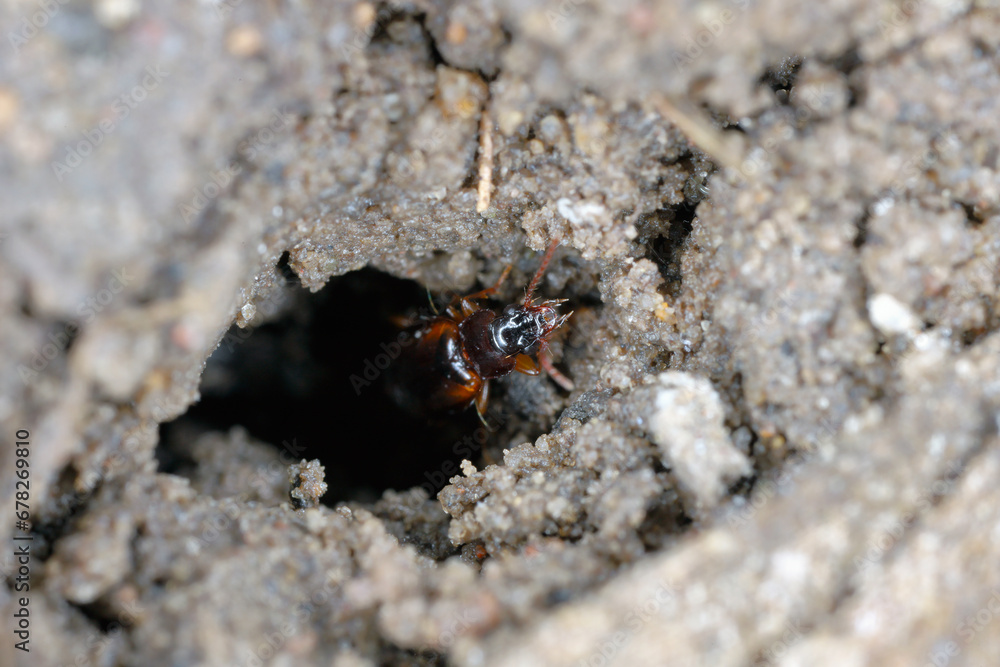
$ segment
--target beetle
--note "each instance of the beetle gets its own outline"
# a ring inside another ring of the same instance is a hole
[[[553,366],[548,355],[548,339],[573,313],[559,314],[557,307],[567,299],[535,300],[534,293],[559,243],[557,238],[549,246],[539,268],[527,288],[523,300],[507,306],[500,312],[478,303],[496,293],[510,272],[508,265],[494,286],[455,300],[441,313],[422,317],[408,327],[412,342],[390,370],[389,387],[395,401],[411,413],[420,414],[458,412],[474,405],[484,425],[491,381],[516,372],[537,376],[543,368],[563,389],[572,390],[574,384]],[[530,355],[537,350],[538,362]]]

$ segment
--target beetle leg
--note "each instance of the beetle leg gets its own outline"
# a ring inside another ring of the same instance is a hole
[[[401,329],[407,329],[419,323],[420,321],[419,317],[411,316],[394,315],[389,317],[389,320],[397,327]]]
[[[539,374],[541,370],[537,362],[529,356],[525,354],[520,354],[515,357],[515,363],[514,370],[521,373],[534,376]]]
[[[484,381],[481,387],[480,393],[475,397],[475,405],[478,416],[480,420],[489,431],[493,430],[487,422],[485,418],[489,396],[489,381]]]
[[[539,363],[546,371],[555,382],[568,391],[574,390],[574,383],[554,367],[548,355],[548,350],[547,346],[543,344],[540,348],[538,353]]]
[[[505,280],[512,269],[512,265],[508,265],[501,274],[496,283],[492,286],[470,295],[466,296],[463,300],[472,300],[484,298],[492,295],[497,292],[502,284]]]
[[[445,310],[446,315],[456,320],[461,320],[469,316],[480,309],[474,300],[486,298],[497,292],[500,287],[505,280],[512,269],[512,265],[508,265],[501,274],[496,283],[490,287],[464,297],[456,297]]]
[[[458,304],[461,310],[462,315],[462,319],[470,316],[481,308],[467,297],[461,300]]]

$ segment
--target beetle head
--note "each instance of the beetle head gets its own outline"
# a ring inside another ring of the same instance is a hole
[[[543,342],[570,317],[571,313],[559,314],[557,308],[566,299],[545,300],[537,304],[531,303],[510,305],[489,325],[492,341],[499,351],[506,356],[510,356],[526,352],[539,342]]]

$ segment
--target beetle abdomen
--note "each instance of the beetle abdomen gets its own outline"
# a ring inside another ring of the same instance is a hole
[[[449,412],[464,410],[476,399],[483,381],[462,353],[461,336],[458,325],[450,318],[438,317],[423,323],[413,330],[414,342],[407,354],[402,355],[390,368],[389,386],[392,397],[401,407],[416,415],[430,412]]]
[[[489,324],[497,317],[493,311],[486,309],[482,309],[473,313],[459,324],[459,330],[467,359],[474,365],[483,379],[493,379],[503,377],[511,373],[515,365],[514,359],[504,355],[497,349],[491,337]]]

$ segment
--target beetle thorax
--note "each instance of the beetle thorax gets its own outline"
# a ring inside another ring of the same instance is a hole
[[[551,324],[545,313],[542,309],[528,309],[522,306],[510,306],[490,324],[491,340],[498,350],[506,356],[522,353],[537,343],[547,332]]]

